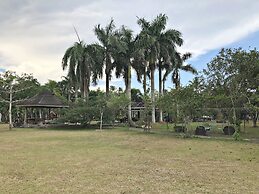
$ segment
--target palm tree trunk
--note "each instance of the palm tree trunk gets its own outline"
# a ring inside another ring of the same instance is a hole
[[[109,74],[106,73],[106,96],[110,95],[109,94]]]
[[[154,83],[154,70],[155,69],[151,68],[151,95],[152,109],[152,123],[153,123],[157,122],[155,120],[155,99],[154,88],[155,90]]]
[[[88,97],[87,94],[88,96],[87,92],[88,94],[87,89],[87,80],[88,79],[84,78],[83,83],[83,97],[84,101],[86,101]]]
[[[75,91],[75,102],[78,102],[78,84],[76,82]]]
[[[162,91],[164,94],[165,92],[165,80],[162,81],[162,88],[163,86]]]
[[[180,115],[179,110],[179,105],[177,100],[176,102],[176,124],[178,122],[179,116]],[[178,93],[180,84],[179,81],[180,83],[179,78],[178,76],[180,75],[178,74],[177,78],[175,82],[175,88],[178,95]]]
[[[159,62],[159,97],[162,97],[163,93],[162,86],[162,73],[161,62]],[[161,108],[159,111],[159,122],[163,122],[163,112]]]
[[[253,122],[253,127],[257,127],[257,126],[258,112],[256,111],[253,115],[253,120],[252,118]]]
[[[147,77],[146,73],[147,71],[147,64],[145,67],[143,79],[143,85],[144,95],[148,94],[147,93],[147,89],[146,87]],[[147,63],[148,65],[148,62]]]
[[[128,68],[127,81],[127,90],[126,92],[129,99],[128,110],[128,120],[129,126],[133,126],[134,127],[136,126],[134,122],[133,123],[132,118],[131,103],[131,65],[129,62]]]
[[[13,96],[12,98],[13,93],[12,88],[13,87],[11,84],[10,88],[10,92],[9,96],[10,94],[9,98],[10,96],[9,103],[9,130],[12,130],[13,126],[12,117],[12,100]]]
[[[109,80],[110,82],[109,76],[110,78],[109,73],[106,73],[106,96],[109,96]]]

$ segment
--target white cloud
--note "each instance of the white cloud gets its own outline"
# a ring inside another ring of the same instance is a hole
[[[194,0],[190,1],[176,0],[172,1],[168,0],[153,1],[143,0],[124,1],[114,0],[99,0],[95,1],[91,0],[78,0],[74,1],[66,0],[59,1],[41,0],[36,1],[24,0],[2,0],[0,3],[0,40],[1,44],[0,51],[0,68],[15,70],[19,73],[25,72],[34,74],[41,82],[45,82],[49,79],[59,80],[61,76],[65,74],[61,68],[61,60],[65,50],[72,45],[76,38],[72,26],[75,25],[82,39],[89,43],[96,41],[93,31],[93,26],[99,23],[104,25],[113,17],[118,26],[124,24],[138,33],[139,28],[136,22],[136,16],[145,17],[150,20],[160,13],[165,13],[169,16],[168,27],[178,29],[183,33],[185,44],[181,49],[183,51],[191,51],[196,57],[213,49],[219,48],[243,38],[253,32],[259,30],[259,1],[255,0],[212,0],[208,1],[202,0]]]

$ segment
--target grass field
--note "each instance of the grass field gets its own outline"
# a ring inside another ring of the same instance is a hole
[[[0,125],[0,193],[118,193],[243,193],[259,193],[259,143],[237,142],[230,140],[219,140],[194,138],[184,139],[158,134],[151,134],[123,129],[113,129],[100,131],[90,130],[62,130],[16,129],[9,132],[5,125]]]

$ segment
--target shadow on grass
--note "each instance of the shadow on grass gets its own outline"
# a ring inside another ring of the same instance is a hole
[[[88,131],[99,130],[99,125],[87,125],[83,126],[79,125],[51,125],[47,127],[37,128],[40,130],[57,131]],[[104,130],[107,130],[112,129],[112,126],[104,126],[106,127],[102,129]]]

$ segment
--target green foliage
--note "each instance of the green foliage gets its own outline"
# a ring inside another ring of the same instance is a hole
[[[13,94],[13,98],[12,100],[15,105],[15,102],[29,98],[37,94],[38,92],[41,88],[39,82],[30,74],[25,74],[19,75],[14,72],[8,71],[5,72],[0,74],[0,111],[3,115],[3,120],[7,122],[7,118],[9,107],[9,103],[8,105],[9,100],[9,96],[10,88],[12,87]],[[12,115],[15,117],[19,117],[20,112],[22,111],[14,106],[13,106],[12,111]]]
[[[64,115],[62,116],[61,117],[58,121],[62,123],[68,122],[71,123],[77,123],[83,125],[91,124],[89,123],[94,119],[97,113],[95,108],[93,106],[89,106],[84,102],[81,100],[79,100],[74,106],[65,111]]]
[[[255,124],[258,116],[257,114],[259,105],[257,99],[259,95],[258,90],[259,76],[259,53],[256,49],[247,51],[237,48],[239,49],[222,49],[216,57],[207,65],[208,67],[204,72],[206,79],[207,83],[205,92],[210,96],[211,100],[206,100],[207,107],[211,107],[215,108],[222,109],[229,120],[234,124],[238,123],[241,116],[242,111],[245,110],[252,116]]]
[[[240,134],[237,129],[232,136],[233,137],[235,141],[240,141],[241,139]]]
[[[114,119],[121,119],[125,117],[127,109],[127,107],[129,103],[130,102],[128,97],[126,96],[127,95],[123,93],[118,95],[114,94],[110,95],[108,100],[107,103],[107,108],[109,111],[109,116],[110,114],[114,115]]]
[[[67,110],[66,110],[62,117],[58,120],[61,122],[79,123],[82,125],[87,125],[91,123],[91,121],[99,121],[102,119],[104,123],[109,124],[114,123],[115,120],[118,119],[125,117],[126,111],[127,106],[129,102],[129,100],[125,94],[121,94],[119,95],[113,94],[108,97],[106,97],[104,93],[98,91],[97,95],[93,95],[93,93],[91,94],[89,99],[87,103],[81,99],[77,101],[79,102],[72,104],[72,106]]]

